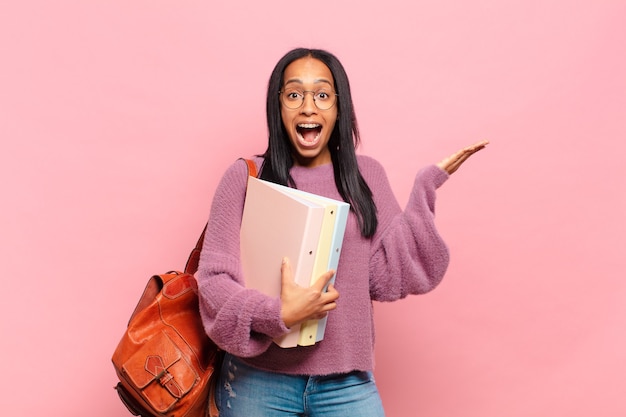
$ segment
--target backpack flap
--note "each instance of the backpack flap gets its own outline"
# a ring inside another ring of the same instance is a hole
[[[162,413],[166,412],[174,406],[178,400],[191,390],[200,377],[185,359],[182,353],[171,339],[164,332],[159,332],[142,346],[121,368],[128,381],[154,409]]]

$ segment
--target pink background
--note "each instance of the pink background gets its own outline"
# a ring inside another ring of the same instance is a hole
[[[127,1],[7,1],[0,13],[0,113],[2,214],[1,218],[3,294],[0,304],[1,396],[2,415],[127,416],[112,387],[117,381],[109,360],[149,275],[182,266],[207,217],[211,196],[221,173],[235,158],[261,152],[265,149],[264,90],[273,65],[290,47],[302,46],[328,48],[340,57],[350,76],[364,143],[359,152],[375,156],[385,165],[400,203],[405,204],[415,171],[483,137],[493,141],[439,190],[438,224],[453,253],[448,275],[436,292],[390,304],[377,304],[377,378],[388,416],[553,416],[625,416],[626,286],[625,274],[626,196],[624,159],[626,134],[626,1],[405,1],[318,1],[311,4],[288,1]]]

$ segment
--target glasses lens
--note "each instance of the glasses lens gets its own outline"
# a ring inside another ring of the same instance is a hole
[[[287,89],[280,92],[281,101],[287,108],[294,109],[300,108],[303,104],[305,96],[308,93],[312,94],[314,102],[318,109],[323,110],[330,109],[335,104],[337,95],[333,92],[329,90],[306,91],[291,89]]]
[[[292,109],[296,109],[302,106],[304,98],[303,92],[296,90],[292,89],[288,89],[281,92],[281,99],[284,105],[288,108]]]
[[[319,109],[324,110],[330,109],[335,103],[336,99],[336,93],[329,91],[321,90],[314,93],[316,94],[314,96],[315,103]]]

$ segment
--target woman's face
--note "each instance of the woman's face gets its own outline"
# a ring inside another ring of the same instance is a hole
[[[295,151],[294,159],[297,165],[312,167],[332,162],[328,146],[328,144],[337,119],[337,106],[335,94],[334,81],[331,71],[323,62],[311,57],[304,57],[293,62],[286,67],[283,78],[284,82],[281,92],[281,115],[283,124]],[[301,106],[296,108],[289,108],[297,106],[298,100],[303,94],[304,100]],[[322,110],[317,106],[324,108],[328,107],[329,103],[334,103],[330,108]]]

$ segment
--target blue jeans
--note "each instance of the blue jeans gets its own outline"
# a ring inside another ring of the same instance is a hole
[[[222,367],[216,391],[216,399],[221,417],[339,417],[384,417],[384,412],[378,391],[371,373],[357,371],[346,374],[326,376],[301,376],[281,374],[264,371],[250,366],[227,353]]]

